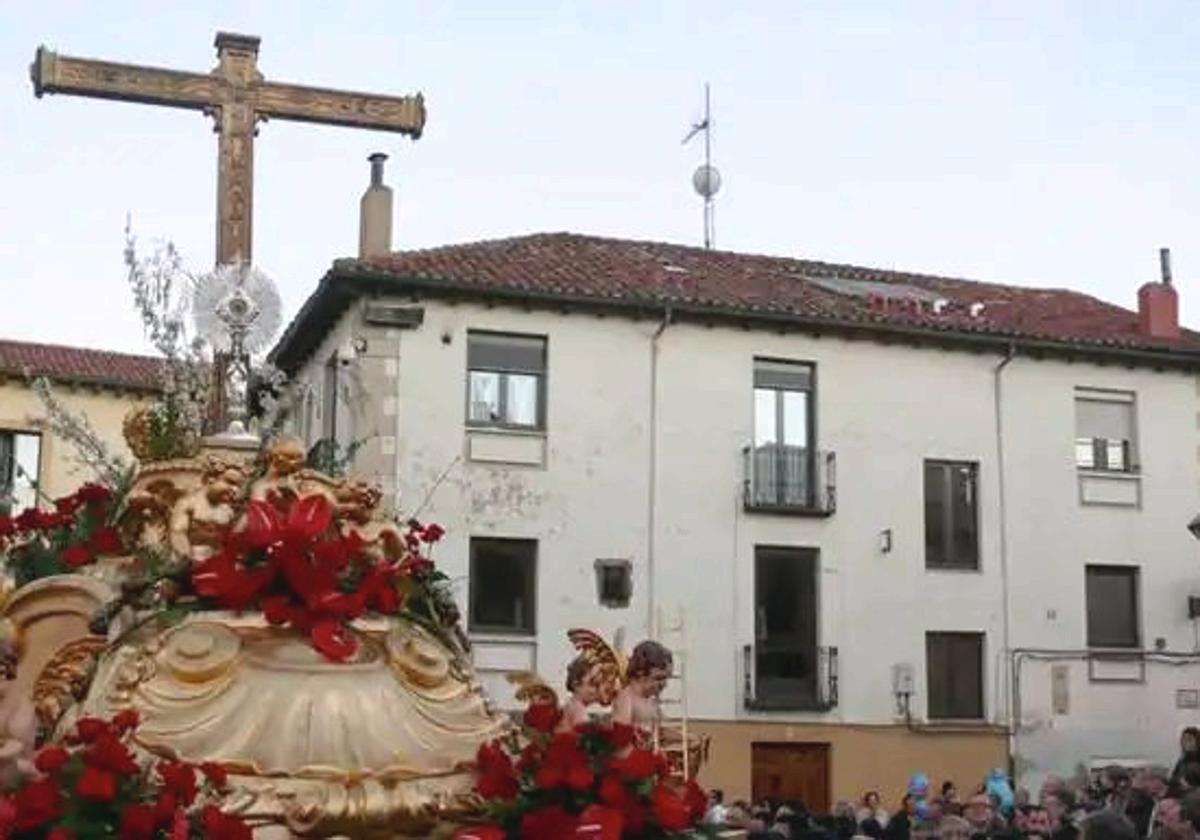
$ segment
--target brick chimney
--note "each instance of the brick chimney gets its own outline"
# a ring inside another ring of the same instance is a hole
[[[371,165],[370,183],[360,202],[360,231],[359,258],[363,259],[390,254],[392,249],[393,190],[383,183],[383,168],[388,155],[378,152],[370,155],[368,159]]]
[[[1178,295],[1172,283],[1170,259],[1170,252],[1168,248],[1160,248],[1161,281],[1145,283],[1138,291],[1139,332],[1148,338],[1165,339],[1173,339],[1180,337],[1180,330],[1178,314]]]

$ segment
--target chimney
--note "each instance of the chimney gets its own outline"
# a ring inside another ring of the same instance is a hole
[[[1180,336],[1178,313],[1178,296],[1172,282],[1169,248],[1160,248],[1161,282],[1150,282],[1143,285],[1138,292],[1139,331],[1146,337],[1160,339],[1174,339]]]
[[[360,204],[360,230],[359,259],[389,255],[392,249],[393,197],[392,189],[383,183],[383,170],[387,155],[376,151],[368,157],[371,165],[370,184],[362,197]]]

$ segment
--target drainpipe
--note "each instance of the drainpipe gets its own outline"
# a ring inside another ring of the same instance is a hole
[[[999,526],[999,545],[1002,600],[1002,632],[1003,658],[1008,659],[1011,645],[1010,634],[1010,600],[1005,472],[1004,463],[1004,433],[1002,407],[1002,373],[1015,357],[1016,348],[1014,343],[1010,343],[1002,360],[993,368],[994,415],[996,442]],[[1009,772],[1010,778],[1014,769],[1016,738],[1016,722],[1013,716],[1015,704],[1011,694],[1013,684],[1009,679],[1009,707],[1007,711],[1008,754]],[[1008,676],[1007,669],[1000,669]]]
[[[664,310],[662,319],[651,337],[649,416],[648,432],[649,440],[647,534],[646,573],[647,577],[646,598],[647,638],[657,637],[655,618],[655,567],[658,454],[657,440],[658,432],[658,374],[659,340],[672,321],[673,315],[671,307],[667,306]]]

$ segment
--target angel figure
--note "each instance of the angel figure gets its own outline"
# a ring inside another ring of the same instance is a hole
[[[581,654],[570,663],[567,670],[566,686],[569,696],[562,708],[562,715],[556,731],[572,731],[578,727],[590,722],[589,707],[594,704],[599,703],[606,697],[605,687],[601,669],[585,655]],[[609,695],[608,701],[601,704],[607,706],[611,699]]]
[[[624,672],[623,686],[612,701],[612,723],[632,726],[637,733],[652,733],[660,718],[659,698],[673,670],[673,656],[670,650],[657,641],[647,640],[641,642],[634,648]]]
[[[17,689],[14,683],[18,661],[20,657],[20,639],[19,630],[11,619],[0,619],[0,783],[10,784],[22,776],[34,775],[33,754],[37,731],[37,718],[34,705],[26,693]]]

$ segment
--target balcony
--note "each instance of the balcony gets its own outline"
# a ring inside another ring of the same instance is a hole
[[[767,444],[743,448],[743,501],[745,511],[805,516],[830,516],[836,511],[836,457],[834,452],[822,452],[805,447],[777,444]]]
[[[777,648],[768,644],[752,645],[748,644],[743,646],[743,701],[746,709],[757,711],[828,711],[838,706],[838,647],[817,647],[806,650]]]

